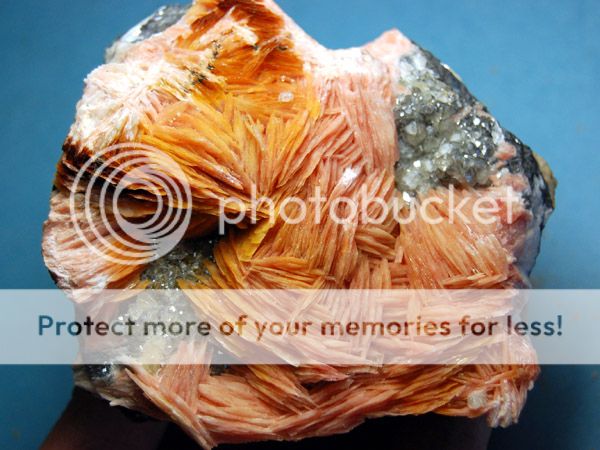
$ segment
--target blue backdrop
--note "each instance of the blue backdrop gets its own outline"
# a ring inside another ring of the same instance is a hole
[[[540,257],[533,276],[535,286],[547,288],[600,288],[600,240],[596,220],[600,220],[598,175],[600,156],[598,125],[600,117],[600,3],[596,0],[535,1],[441,0],[280,0],[281,6],[318,40],[333,48],[359,45],[395,26],[453,67],[471,89],[503,123],[548,160],[559,180],[558,209],[547,227]],[[130,1],[114,0],[1,0],[0,5],[0,135],[3,143],[0,152],[0,211],[2,215],[0,239],[0,288],[48,288],[53,286],[40,257],[41,225],[46,216],[54,168],[81,92],[83,77],[101,62],[105,47],[116,37],[162,4],[161,0]],[[600,445],[600,367],[546,367],[517,426],[493,433],[492,449],[593,449]],[[36,449],[68,400],[72,384],[69,367],[0,367],[0,448]]]

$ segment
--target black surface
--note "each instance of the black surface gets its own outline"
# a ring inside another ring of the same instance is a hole
[[[486,450],[491,431],[483,418],[474,420],[462,418],[441,416],[436,414],[428,414],[421,416],[391,417],[369,420],[349,433],[323,438],[313,438],[295,442],[264,442],[245,444],[218,446],[218,450],[325,450],[345,450],[355,448],[374,450],[380,449],[395,450]],[[196,444],[174,425],[169,425],[159,448],[163,450],[178,450],[199,449]]]

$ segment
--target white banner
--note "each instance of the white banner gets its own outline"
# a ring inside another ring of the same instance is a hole
[[[600,364],[600,290],[271,290],[182,290],[98,291],[85,303],[75,305],[59,290],[0,290],[0,364],[286,364],[297,365],[472,364]]]

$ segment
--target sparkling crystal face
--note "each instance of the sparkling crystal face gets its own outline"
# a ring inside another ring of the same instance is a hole
[[[200,239],[187,240],[180,243],[168,254],[154,262],[143,272],[141,278],[150,282],[148,288],[153,289],[177,289],[177,280],[194,280],[205,271],[205,263],[208,261],[213,261],[213,252],[217,239],[215,238],[198,238]]]
[[[503,132],[495,119],[489,115],[483,106],[476,101],[455,76],[432,56],[424,51],[418,50],[400,60],[401,83],[407,90],[396,99],[395,115],[399,144],[399,158],[396,168],[397,189],[410,195],[424,192],[439,185],[486,186],[489,182],[495,160],[494,155],[497,146],[503,138]]]

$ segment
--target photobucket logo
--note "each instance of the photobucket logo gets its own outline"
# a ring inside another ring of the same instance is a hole
[[[268,197],[257,197],[254,185],[249,205],[238,198],[232,197],[222,200],[220,206],[219,234],[224,234],[228,225],[237,225],[245,221],[254,224],[267,216],[272,222],[277,218],[287,224],[297,225],[309,221],[317,225],[328,219],[339,225],[357,224],[362,225],[381,225],[391,219],[402,226],[417,220],[433,225],[444,223],[456,223],[490,225],[498,222],[513,223],[515,215],[515,206],[521,204],[521,196],[510,186],[487,191],[482,195],[476,194],[468,195],[458,192],[453,185],[443,192],[435,192],[419,200],[405,195],[386,199],[370,195],[367,186],[361,185],[358,195],[327,198],[318,186],[309,198],[289,197],[278,203]],[[227,211],[238,211],[232,214]]]
[[[81,167],[74,180],[69,203],[70,215],[80,240],[97,255],[114,263],[128,265],[139,265],[151,262],[170,252],[183,238],[191,219],[191,191],[185,174],[179,165],[168,155],[153,147],[135,143],[122,143],[107,148],[95,154]],[[136,198],[144,199],[142,205]]]

